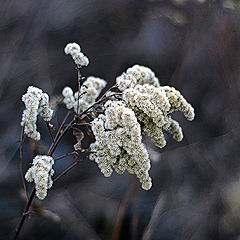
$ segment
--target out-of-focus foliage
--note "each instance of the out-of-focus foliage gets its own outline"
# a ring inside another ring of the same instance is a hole
[[[19,170],[19,146],[21,114],[24,106],[20,100],[21,96],[30,84],[39,87],[51,95],[59,94],[66,84],[77,91],[76,71],[70,58],[64,55],[63,49],[67,42],[80,42],[91,62],[83,72],[84,76],[93,75],[106,79],[109,87],[115,82],[115,78],[130,66],[137,64],[149,66],[159,78],[162,85],[169,84],[179,89],[196,110],[196,119],[190,124],[180,115],[173,116],[183,123],[184,141],[177,144],[169,137],[167,148],[160,150],[155,148],[149,139],[145,140],[154,160],[150,172],[155,184],[149,192],[140,191],[140,185],[126,175],[104,178],[93,162],[86,160],[68,174],[50,190],[47,198],[41,204],[36,200],[30,220],[26,221],[22,234],[22,239],[110,239],[112,234],[120,202],[127,190],[136,187],[139,191],[129,191],[120,239],[130,239],[136,229],[132,227],[132,215],[138,218],[137,239],[155,239],[199,240],[212,239],[238,239],[240,235],[239,206],[240,190],[240,147],[240,110],[239,97],[240,75],[240,22],[238,1],[222,0],[195,0],[189,1],[171,0],[83,0],[79,1],[45,0],[23,1],[1,1],[0,16],[0,87],[0,197],[0,239],[8,239],[15,227],[25,203]],[[39,125],[43,138],[38,146],[26,138],[23,151],[25,172],[34,155],[46,153],[51,140],[44,124],[40,119]],[[58,146],[55,157],[73,151],[74,139],[70,132],[66,140]],[[55,169],[58,174],[72,162],[71,158],[57,162]],[[67,112],[61,105],[60,114],[56,115],[53,122],[56,127]]]

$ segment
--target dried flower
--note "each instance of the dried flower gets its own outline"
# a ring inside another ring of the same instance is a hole
[[[68,109],[74,108],[74,111],[80,113],[80,112],[85,110],[90,106],[95,103],[97,97],[98,97],[102,90],[106,85],[106,81],[100,78],[89,76],[83,84],[80,89],[80,96],[78,92],[76,92],[73,96],[73,90],[69,87],[65,87],[62,92],[63,96],[64,96],[64,100],[63,100],[66,105]]]
[[[163,130],[165,130],[172,134],[174,139],[178,141],[181,141],[183,137],[182,129],[177,121],[173,120],[169,114],[175,111],[182,111],[187,119],[191,121],[194,117],[194,109],[185,99],[175,88],[166,86],[162,87],[156,87],[146,84],[142,85],[138,85],[134,88],[130,88],[123,91],[123,99],[131,109],[133,109],[138,119],[142,124],[142,129],[143,133],[153,138],[156,145],[161,148],[166,145],[166,141],[163,134]]]
[[[81,47],[76,43],[71,43],[67,44],[64,50],[66,54],[70,54],[72,57],[76,65],[83,66],[87,66],[89,63],[89,59],[85,56],[84,55],[81,51]]]
[[[141,128],[133,111],[129,108],[121,101],[113,101],[109,100],[105,105],[106,110],[104,115],[99,115],[92,123],[92,130],[95,136],[96,142],[90,145],[91,151],[95,152],[90,155],[90,159],[95,160],[105,177],[110,177],[114,168],[117,173],[122,174],[126,170],[131,174],[136,174],[142,184],[142,189],[148,190],[152,187],[151,179],[148,172],[150,168],[150,161],[148,153],[142,141]]]
[[[54,160],[51,156],[43,155],[37,155],[33,160],[33,167],[29,168],[25,175],[25,179],[29,182],[33,182],[34,180],[36,191],[36,195],[39,199],[43,200],[47,195],[47,189],[51,189],[53,182],[51,177],[53,176],[54,172],[53,168],[52,170],[52,165],[54,164]]]
[[[128,88],[133,88],[137,85],[141,85],[146,84],[152,85],[156,87],[159,87],[160,85],[157,77],[155,77],[155,74],[151,69],[144,66],[136,65],[134,65],[134,66],[127,69],[126,73],[121,74],[120,76],[116,78],[116,83],[118,84],[118,88],[123,91],[124,90]]]
[[[117,173],[122,174],[126,170],[131,174],[136,174],[142,184],[143,189],[148,190],[152,187],[151,179],[148,172],[150,168],[150,162],[148,153],[142,141],[142,134],[150,136],[158,147],[162,148],[167,144],[162,130],[164,130],[170,133],[176,141],[181,141],[183,137],[182,129],[177,121],[173,120],[170,115],[174,111],[179,111],[183,112],[186,118],[191,121],[194,117],[194,109],[175,88],[166,86],[161,87],[155,75],[149,68],[137,65],[128,69],[128,70],[116,79],[119,90],[122,91],[122,96],[117,98],[112,98],[104,104],[105,112],[92,121],[92,130],[96,141],[90,145],[91,150],[90,159],[95,160],[105,177],[110,177],[114,169]]]
[[[22,96],[22,101],[25,103],[26,109],[23,111],[21,124],[24,128],[24,133],[35,140],[40,140],[40,134],[37,130],[37,124],[36,126],[37,118],[38,114],[39,114],[43,117],[44,121],[50,121],[52,117],[54,111],[50,108],[49,103],[49,96],[40,89],[36,87],[30,86],[29,85],[27,92],[27,93]]]

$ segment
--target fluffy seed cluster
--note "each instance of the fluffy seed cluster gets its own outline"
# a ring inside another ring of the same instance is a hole
[[[67,44],[64,50],[64,51],[66,54],[70,54],[74,61],[76,65],[83,66],[87,66],[89,64],[89,60],[81,51],[81,47],[76,43],[70,43],[68,44]]]
[[[138,85],[134,88],[130,88],[126,89],[123,93],[123,99],[131,109],[133,109],[142,127],[142,132],[152,138],[157,146],[161,148],[166,145],[166,141],[163,132],[163,130],[167,131],[172,134],[174,139],[177,141],[181,141],[183,137],[182,129],[177,121],[173,120],[169,114],[175,111],[182,111],[187,119],[191,121],[194,117],[194,109],[185,99],[175,88],[166,86],[164,87],[155,87],[148,84]]]
[[[32,167],[28,169],[28,170],[25,175],[25,179],[29,182],[34,182],[35,183],[36,195],[39,199],[43,200],[47,195],[47,190],[51,188],[53,183],[52,178],[54,171],[51,166],[55,163],[52,157],[45,155],[37,155],[33,160]]]
[[[173,111],[179,111],[183,112],[186,118],[191,121],[194,117],[194,109],[175,88],[166,86],[160,86],[158,80],[150,69],[146,67],[135,65],[128,70],[116,79],[119,89],[122,93],[121,100],[112,97],[104,106],[105,112],[93,120],[92,125],[92,130],[96,140],[90,147],[92,152],[90,158],[95,160],[104,175],[107,177],[112,174],[113,168],[117,173],[121,174],[126,170],[132,174],[136,174],[142,184],[142,188],[146,190],[150,189],[152,185],[150,176],[148,172],[150,168],[150,162],[147,150],[142,142],[142,135],[146,135],[150,136],[158,147],[163,148],[166,144],[166,140],[163,131],[170,132],[175,140],[180,141],[183,139],[182,129],[177,121],[173,120],[170,115]]]
[[[126,73],[122,73],[119,77],[116,78],[116,83],[118,84],[118,88],[122,91],[128,88],[133,88],[137,85],[142,85],[147,84],[152,85],[156,87],[159,87],[160,85],[157,77],[155,77],[155,74],[151,69],[144,66],[136,65],[134,65],[134,66],[127,69]]]
[[[80,112],[85,110],[90,106],[95,103],[96,99],[99,95],[102,90],[106,85],[106,81],[102,79],[96,77],[90,76],[92,77],[88,77],[80,89],[80,96],[77,91],[74,95],[73,90],[69,87],[65,87],[62,92],[62,94],[64,98],[63,102],[65,103],[67,108],[70,109],[74,108],[75,113],[80,113]]]
[[[49,121],[52,119],[53,111],[50,107],[49,104],[49,96],[40,89],[36,87],[30,86],[29,86],[27,90],[27,93],[22,96],[22,101],[25,103],[26,109],[23,111],[21,124],[24,128],[24,133],[35,140],[40,140],[41,135],[40,134],[37,130],[37,124],[36,126],[37,118],[38,114],[43,117],[44,121]]]
[[[102,114],[92,121],[92,128],[96,141],[90,145],[91,151],[94,153],[90,154],[90,160],[95,160],[105,177],[110,177],[114,169],[117,173],[122,174],[127,170],[131,174],[136,174],[139,180],[142,184],[142,188],[146,190],[150,189],[152,185],[151,179],[148,172],[150,168],[150,161],[148,153],[142,141],[141,128],[133,111],[129,108],[125,106],[124,102],[120,101],[112,101],[110,100],[105,103],[105,115]]]

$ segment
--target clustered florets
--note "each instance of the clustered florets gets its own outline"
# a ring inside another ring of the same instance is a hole
[[[166,141],[163,131],[170,132],[175,140],[180,141],[183,139],[183,135],[182,130],[178,122],[172,119],[170,114],[175,111],[181,111],[189,121],[194,120],[194,109],[175,88],[167,86],[160,86],[158,79],[152,70],[143,66],[135,65],[132,67],[128,68],[126,72],[116,78],[117,88],[116,92],[110,91],[103,96],[109,100],[103,105],[95,109],[94,114],[90,115],[94,118],[90,124],[96,141],[89,146],[91,151],[89,158],[95,161],[103,174],[107,177],[111,176],[113,170],[122,175],[126,171],[137,176],[142,185],[142,189],[149,190],[153,184],[149,175],[151,165],[148,153],[145,146],[142,141],[142,136],[146,135],[150,136],[158,147],[162,148],[166,145]],[[39,89],[34,87],[29,87],[27,93],[22,97],[27,109],[23,111],[22,124],[27,135],[37,140],[40,140],[40,134],[37,130],[36,123],[38,113],[43,117],[45,121],[50,121],[53,112],[49,107],[49,97]],[[73,90],[69,87],[65,87],[62,92],[63,97],[63,101],[68,109],[73,109],[78,114],[94,106],[97,98],[102,90],[106,86],[106,82],[102,79],[94,77],[88,77],[80,88],[80,92],[73,93]],[[33,161],[33,165],[27,172],[25,176],[27,181],[34,181],[36,186],[36,193],[39,199],[43,199],[47,196],[47,191],[52,185],[52,181],[51,177],[54,173],[52,166],[54,163],[53,158],[49,156],[36,156]],[[82,54],[80,46],[75,43],[70,43],[65,48],[65,53],[71,55],[78,68],[81,66],[87,66],[89,62],[87,57]],[[74,146],[76,150],[81,150],[81,141],[84,136],[80,130],[81,134],[77,135],[78,143]]]
[[[131,109],[133,109],[138,119],[142,125],[142,129],[143,133],[153,138],[156,145],[161,148],[165,146],[166,142],[165,138],[163,134],[163,130],[167,131],[172,134],[174,139],[178,141],[181,141],[183,137],[182,129],[177,121],[173,120],[169,114],[173,112],[178,110],[183,112],[187,119],[191,121],[194,117],[194,109],[175,88],[166,86],[164,87],[155,87],[148,84],[138,85],[134,88],[129,88],[123,91],[123,99]]]
[[[34,181],[35,185],[36,193],[37,197],[42,200],[47,196],[47,189],[51,189],[53,182],[51,177],[53,176],[54,172],[53,168],[52,170],[52,165],[54,164],[54,160],[51,156],[43,155],[37,155],[33,160],[33,167],[29,168],[25,175],[25,179],[29,182],[30,182]]]
[[[149,68],[143,66],[135,65],[134,66],[127,69],[126,73],[122,73],[119,77],[116,78],[116,83],[118,84],[118,88],[122,91],[128,88],[133,88],[137,85],[141,85],[148,84],[152,85],[156,87],[159,87],[160,85],[157,77],[155,77],[155,73]]]
[[[142,188],[146,190],[150,189],[152,185],[148,172],[150,168],[150,162],[148,154],[145,147],[142,142],[142,134],[150,136],[158,147],[164,147],[167,143],[162,130],[164,130],[172,134],[174,139],[178,141],[182,141],[183,135],[182,130],[178,122],[172,119],[170,115],[173,111],[182,111],[187,119],[191,121],[194,117],[194,109],[175,88],[166,86],[164,87],[160,86],[158,80],[150,69],[136,64],[116,79],[119,88],[122,92],[122,101],[116,100],[109,101],[104,105],[105,109],[105,113],[98,116],[92,123],[92,128],[96,141],[90,147],[93,152],[90,156],[91,159],[95,159],[99,167],[105,176],[110,176],[112,172],[112,167],[118,173],[122,173],[126,170],[132,174],[136,174],[142,184]]]
[[[92,123],[92,130],[96,138],[96,142],[92,143],[90,147],[93,152],[90,156],[90,159],[95,160],[105,177],[110,177],[113,171],[112,168],[119,174],[123,174],[126,170],[131,174],[136,174],[142,184],[143,189],[149,190],[152,185],[150,176],[148,172],[150,168],[150,161],[148,153],[142,141],[141,128],[133,111],[129,108],[121,101],[113,101],[109,100],[104,106],[106,110],[104,115],[99,115]]]
[[[76,43],[70,43],[68,44],[67,44],[64,50],[64,51],[66,54],[70,54],[72,57],[76,65],[83,66],[87,66],[89,64],[89,60],[81,51],[81,47]]]
[[[22,96],[22,101],[25,103],[26,109],[23,111],[21,124],[24,128],[24,133],[35,140],[40,140],[41,135],[40,134],[37,130],[37,124],[36,126],[37,118],[38,114],[43,117],[44,121],[50,121],[52,117],[54,111],[50,108],[49,103],[49,96],[40,89],[36,87],[30,86],[29,85],[27,92],[27,93]]]
[[[65,103],[67,108],[70,109],[74,108],[74,112],[79,113],[85,110],[90,106],[95,103],[96,99],[99,95],[102,90],[106,85],[106,81],[102,79],[95,77],[91,76],[86,79],[86,80],[80,89],[80,96],[78,92],[77,91],[74,95],[72,89],[69,87],[65,87],[62,92],[62,94],[64,98],[63,102]]]

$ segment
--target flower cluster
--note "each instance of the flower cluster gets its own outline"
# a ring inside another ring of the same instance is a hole
[[[123,99],[131,109],[133,109],[138,119],[142,125],[142,129],[143,133],[152,137],[156,145],[162,148],[166,145],[166,141],[162,131],[165,130],[172,134],[174,139],[178,141],[181,141],[183,137],[182,129],[177,121],[173,120],[169,114],[175,111],[182,111],[188,120],[193,120],[194,116],[194,109],[185,99],[175,88],[166,86],[162,87],[155,87],[148,84],[138,85],[134,88],[129,88],[123,91]]]
[[[68,109],[74,108],[75,113],[80,113],[80,112],[85,110],[90,106],[95,103],[96,99],[99,95],[102,90],[106,85],[106,81],[102,79],[95,77],[91,76],[86,79],[86,80],[80,89],[80,95],[77,91],[74,95],[72,89],[69,87],[65,87],[62,92],[63,97],[64,95],[64,99],[63,101]]]
[[[96,141],[90,145],[91,150],[90,159],[95,160],[105,177],[110,177],[114,169],[117,173],[122,174],[127,170],[131,174],[136,174],[142,184],[142,189],[148,190],[152,187],[151,179],[148,172],[150,168],[150,161],[148,153],[142,141],[141,128],[133,111],[129,108],[125,106],[124,102],[120,101],[114,101],[108,100],[104,106],[106,110],[104,115],[100,114],[92,123],[92,130],[95,136]]]
[[[87,66],[89,63],[89,59],[85,56],[84,55],[81,51],[81,47],[76,43],[70,43],[68,44],[67,44],[64,50],[64,51],[66,54],[70,54],[72,57],[76,65],[83,66]]]
[[[152,85],[156,87],[159,87],[160,85],[157,77],[155,77],[155,73],[149,68],[143,66],[135,65],[134,66],[127,69],[126,73],[122,73],[119,77],[116,78],[116,83],[118,84],[118,88],[123,91],[124,90],[128,88],[133,88],[137,85],[141,85],[148,84]]]
[[[152,185],[150,176],[148,172],[150,168],[150,162],[147,150],[142,142],[142,134],[150,136],[158,147],[163,148],[166,144],[166,140],[163,133],[163,129],[171,134],[175,140],[180,141],[183,139],[183,135],[182,130],[178,122],[172,119],[170,115],[173,111],[179,111],[183,112],[186,118],[191,121],[194,117],[194,109],[175,88],[166,86],[160,86],[158,80],[150,69],[146,67],[136,65],[128,69],[128,70],[116,79],[119,89],[122,93],[121,99],[111,98],[104,106],[105,112],[93,120],[92,125],[92,130],[96,140],[90,147],[92,152],[90,158],[96,161],[103,174],[107,177],[112,174],[113,169],[120,174],[126,170],[132,174],[136,174],[142,184],[142,188],[146,190],[150,189]]]
[[[33,167],[29,168],[25,175],[25,179],[29,182],[33,182],[34,180],[36,192],[37,197],[42,200],[47,196],[47,189],[51,189],[53,182],[51,177],[53,176],[54,172],[53,168],[52,170],[52,165],[54,164],[54,160],[51,156],[43,155],[37,155],[33,160]]]
[[[40,140],[40,134],[37,130],[37,124],[36,126],[37,118],[38,114],[43,117],[44,121],[50,121],[52,117],[54,111],[50,108],[49,103],[49,96],[40,89],[36,87],[30,86],[29,86],[27,90],[27,93],[22,96],[22,101],[25,103],[26,109],[23,111],[21,124],[24,128],[24,133],[35,140]]]

